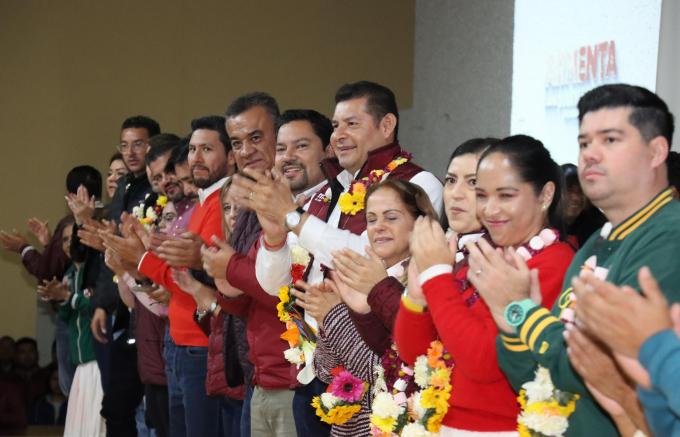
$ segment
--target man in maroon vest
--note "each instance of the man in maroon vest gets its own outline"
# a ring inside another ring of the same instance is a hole
[[[328,182],[312,197],[308,212],[302,210],[293,200],[293,196],[283,178],[271,180],[258,179],[258,184],[238,176],[234,179],[233,188],[245,205],[257,212],[264,231],[264,241],[258,252],[257,275],[267,293],[276,295],[278,289],[290,276],[290,244],[286,242],[288,231],[296,235],[298,244],[314,255],[313,266],[309,269],[308,282],[312,284],[320,282],[323,277],[322,265],[332,266],[332,251],[349,248],[363,255],[369,243],[366,232],[364,205],[349,209],[341,197],[352,191],[353,183],[364,178],[395,178],[407,180],[420,186],[425,190],[437,212],[442,208],[442,184],[435,176],[413,163],[409,154],[401,148],[397,140],[398,126],[398,110],[393,92],[384,86],[372,82],[363,81],[344,85],[335,94],[336,107],[332,122],[334,129],[331,141],[336,157],[327,159],[321,163]]]

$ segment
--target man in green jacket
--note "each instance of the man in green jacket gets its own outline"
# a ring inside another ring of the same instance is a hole
[[[680,279],[676,256],[680,251],[680,204],[672,199],[666,161],[672,141],[673,117],[665,103],[655,94],[641,87],[617,84],[600,86],[586,93],[579,101],[579,179],[585,193],[595,206],[602,210],[609,222],[589,239],[575,256],[565,276],[563,291],[550,312],[531,299],[529,271],[504,260],[502,256],[487,247],[470,247],[470,271],[480,274],[470,276],[471,282],[479,289],[502,332],[497,341],[499,364],[516,391],[525,383],[534,379],[534,372],[539,365],[549,370],[553,385],[559,390],[579,395],[575,411],[569,418],[567,436],[595,435],[600,436],[619,435],[611,417],[598,405],[581,377],[570,364],[564,337],[565,323],[574,322],[572,280],[584,269],[592,271],[596,276],[618,285],[628,285],[638,290],[637,273],[642,266],[649,266],[670,302],[680,301],[677,285]],[[491,290],[482,286],[490,280],[497,285]]]

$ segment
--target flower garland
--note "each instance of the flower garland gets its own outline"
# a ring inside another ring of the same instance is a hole
[[[407,436],[425,436],[434,435],[439,432],[442,421],[448,410],[448,402],[452,387],[450,382],[453,366],[452,357],[444,349],[441,341],[433,341],[428,349],[427,354],[417,357],[413,370],[396,360],[389,351],[382,359],[383,371],[382,377],[376,384],[380,390],[374,397],[371,418],[371,432],[373,436],[387,437],[396,435]]]
[[[348,215],[355,215],[364,209],[364,202],[366,191],[370,186],[383,180],[393,171],[398,167],[411,159],[411,155],[407,152],[402,152],[396,158],[391,161],[382,169],[371,170],[367,176],[353,182],[348,191],[341,194],[338,200],[338,204],[341,212]]]
[[[132,209],[132,215],[136,217],[148,230],[154,223],[155,225],[162,216],[162,212],[168,200],[165,195],[159,195],[156,200],[153,206],[150,206],[145,209],[143,204],[136,206]]]
[[[341,425],[345,423],[349,420],[361,410],[361,402],[368,388],[368,384],[353,375],[342,366],[339,366],[330,371],[334,377],[327,388],[326,392],[314,397],[311,404],[316,410],[316,414],[320,417],[323,422],[333,425]]]
[[[307,370],[303,375],[301,371],[297,378],[303,383],[309,383],[313,377],[313,367],[311,363],[317,340],[316,331],[304,320],[304,316],[297,305],[295,297],[290,294],[290,290],[298,280],[302,280],[306,269],[311,260],[309,253],[300,246],[296,245],[291,248],[291,284],[282,286],[278,291],[279,302],[276,307],[279,320],[286,324],[286,331],[279,337],[288,342],[290,348],[284,351],[284,356],[290,363],[294,364],[299,368],[304,364]]]
[[[568,418],[575,410],[579,395],[565,392],[556,389],[552,383],[549,371],[539,365],[535,373],[535,379],[522,385],[518,398],[522,410],[518,418],[518,430],[521,437],[562,437],[568,428]]]
[[[559,240],[559,232],[551,228],[545,228],[535,236],[530,239],[528,243],[523,244],[516,249],[516,253],[522,257],[526,261],[527,261],[554,243]],[[459,250],[456,254],[456,265],[464,261],[468,255],[468,251],[465,245],[469,242],[475,242],[482,238],[488,239],[488,234],[484,233],[476,233],[462,236],[458,243]],[[466,306],[470,307],[481,298],[477,290],[474,290],[472,294],[465,300]],[[456,279],[461,293],[465,292],[469,286],[469,280],[467,279]],[[461,245],[461,241],[465,242]]]

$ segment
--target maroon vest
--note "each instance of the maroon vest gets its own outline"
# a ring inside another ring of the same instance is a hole
[[[344,170],[339,164],[337,158],[332,158],[321,161],[322,168],[328,180],[312,198],[308,209],[308,213],[317,217],[327,223],[329,216],[343,191],[343,187],[335,178]],[[367,176],[372,170],[382,170],[395,158],[404,153],[399,144],[395,142],[372,151],[368,155],[368,159],[354,180],[358,180]],[[353,233],[359,235],[366,229],[365,209],[354,215],[342,213],[338,224],[339,229],[348,230]],[[409,180],[424,170],[409,160],[388,174],[387,179]],[[331,199],[325,200],[325,192],[331,188]]]

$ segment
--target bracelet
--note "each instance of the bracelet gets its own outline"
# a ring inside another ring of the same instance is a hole
[[[407,294],[402,295],[402,302],[404,306],[404,307],[413,312],[419,313],[423,313],[427,310],[427,306],[424,306],[416,303],[411,300]]]
[[[285,246],[286,242],[286,241],[285,237],[280,243],[274,245],[270,245],[266,240],[266,236],[263,236],[262,239],[263,244],[265,248],[269,251],[277,251]]]

